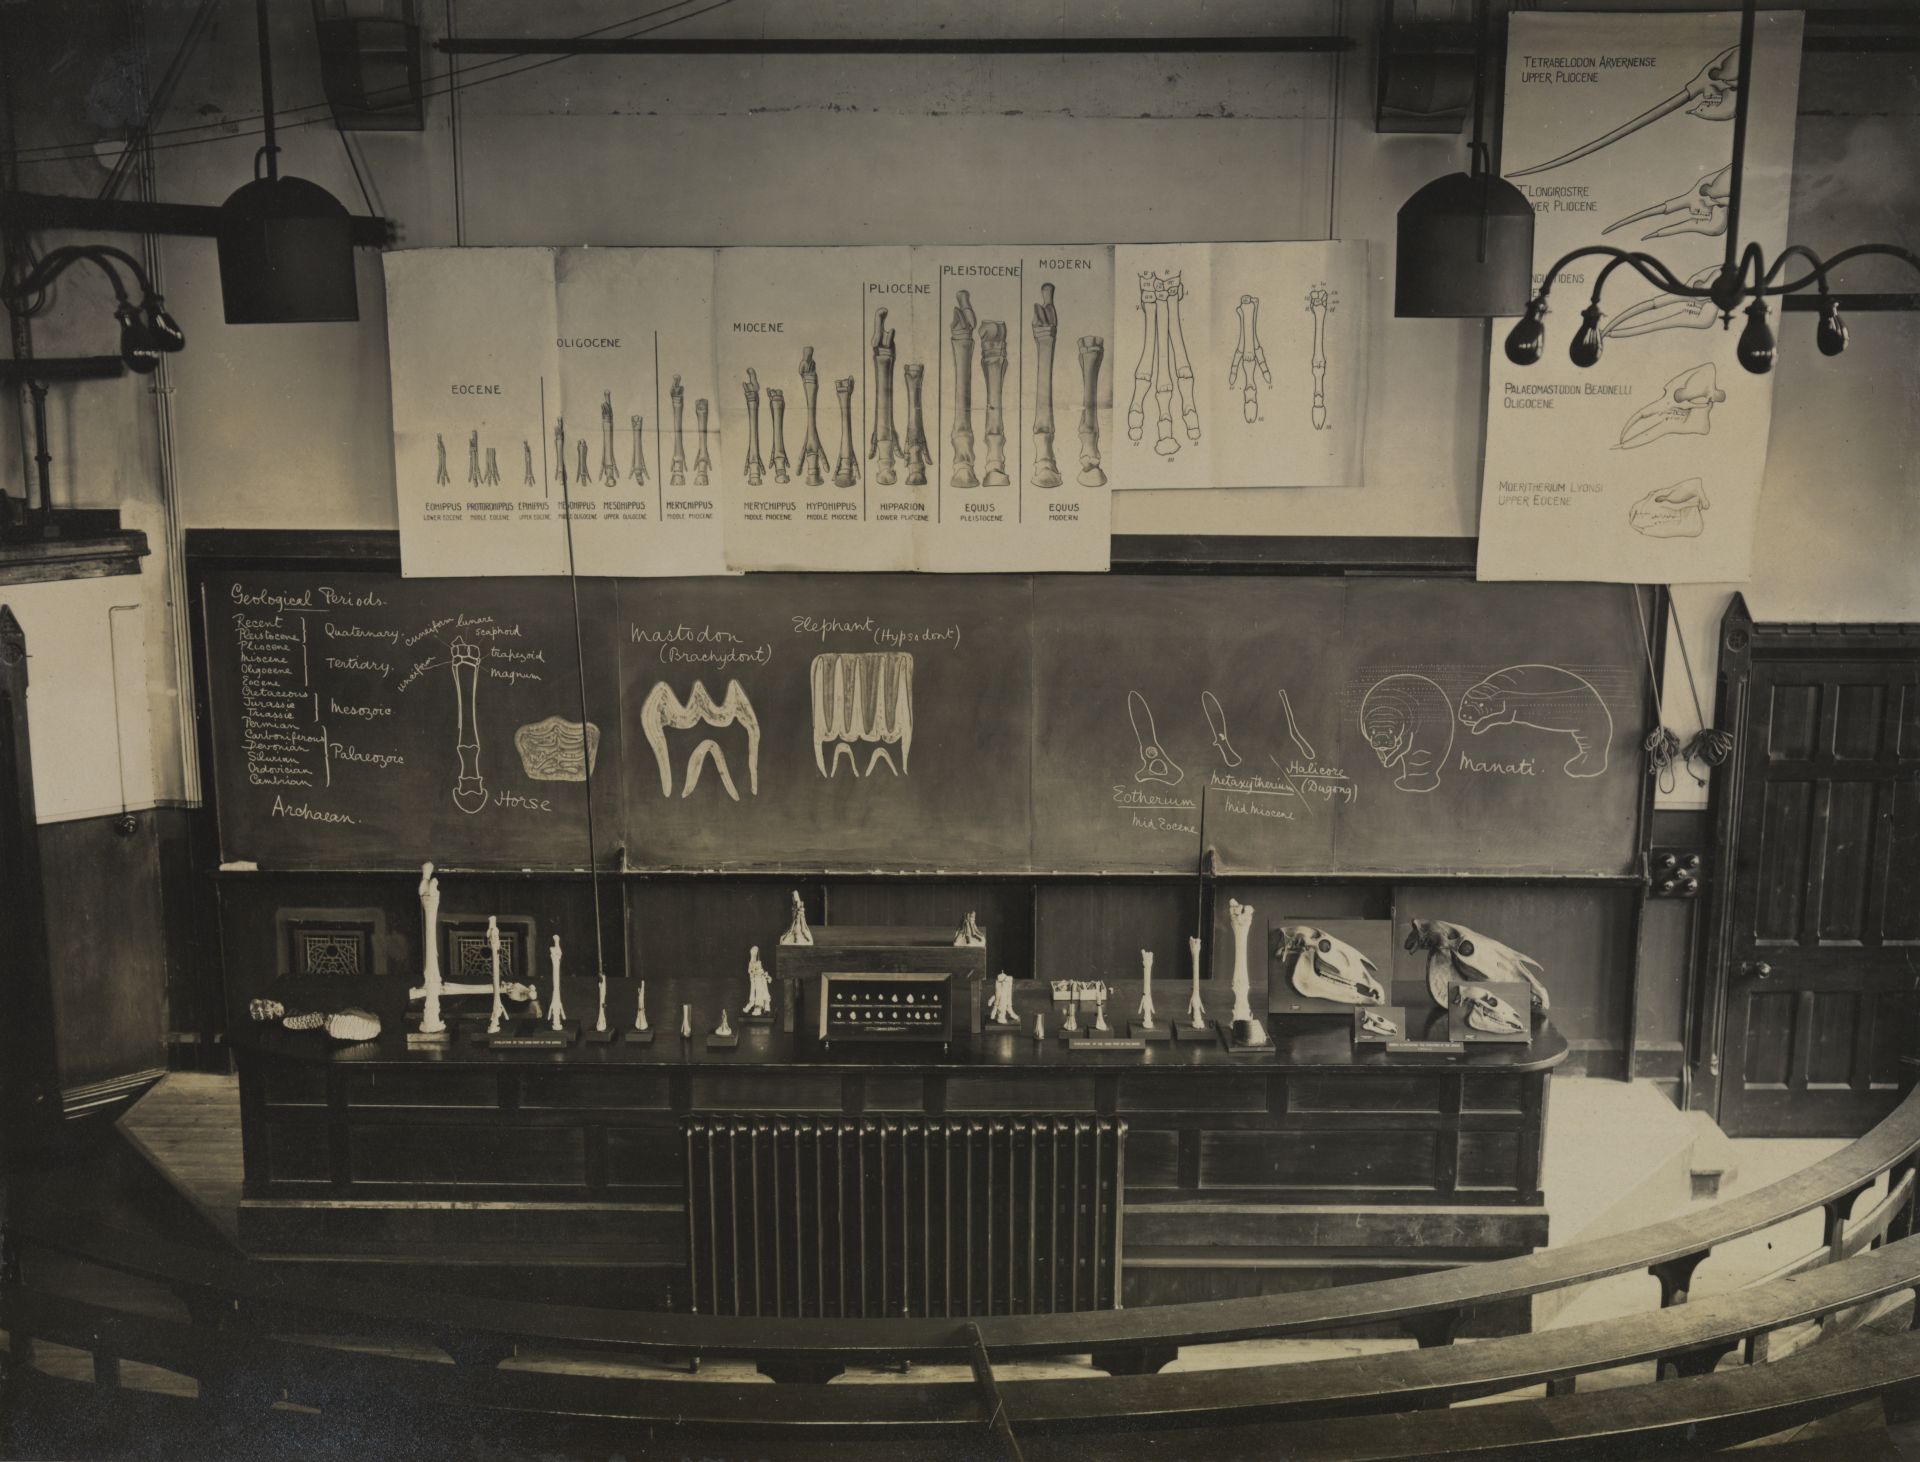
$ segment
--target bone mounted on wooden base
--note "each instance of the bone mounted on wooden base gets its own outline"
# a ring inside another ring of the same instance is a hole
[[[870,432],[868,460],[875,462],[874,483],[890,487],[897,482],[896,462],[905,456],[895,425],[894,398],[895,331],[886,328],[887,308],[876,309],[870,347],[875,389],[875,420]]]
[[[1248,944],[1255,908],[1229,899],[1229,924],[1233,937],[1235,954],[1232,981],[1233,1002],[1230,1028],[1234,1045],[1244,1048],[1263,1047],[1271,1044],[1264,1025],[1253,1013],[1250,1000],[1251,987]]]
[[[444,1033],[446,1028],[441,1007],[442,985],[438,944],[439,885],[431,861],[422,865],[418,892],[422,909],[422,964],[423,1007],[419,1028],[421,1035],[433,1036]]]
[[[924,422],[923,395],[925,366],[915,362],[903,368],[907,399],[906,459],[907,465],[905,484],[911,486],[927,486],[931,455]]]
[[[1078,431],[1080,468],[1076,480],[1082,486],[1096,488],[1106,485],[1107,478],[1102,467],[1098,405],[1099,378],[1105,351],[1103,337],[1087,336],[1078,339],[1078,355],[1083,389]]]
[[[807,422],[800,464],[804,484],[813,488],[824,485],[827,460],[817,423],[819,382],[813,346],[804,346],[799,372],[805,401]]]
[[[980,356],[984,384],[985,456],[981,485],[989,487],[1010,485],[1011,480],[1006,470],[1003,392],[1008,363],[1007,328],[1005,321],[983,321],[979,328]]]
[[[766,394],[769,411],[772,449],[767,462],[776,484],[787,484],[791,481],[790,462],[784,444],[784,392],[779,388],[769,387]]]
[[[669,468],[669,485],[682,486],[686,484],[686,460],[684,434],[684,413],[685,393],[681,377],[675,374],[669,394],[673,418],[673,451]]]
[[[967,290],[958,290],[949,332],[955,390],[955,423],[949,436],[954,458],[949,485],[959,489],[973,489],[979,485],[974,469],[974,438],[972,422],[972,360],[977,319]]]
[[[841,428],[841,442],[839,455],[835,465],[833,481],[838,488],[852,488],[860,481],[854,442],[851,405],[855,386],[854,378],[849,376],[837,379],[835,385]]]
[[[1058,312],[1054,303],[1055,285],[1045,282],[1041,287],[1041,300],[1034,305],[1031,332],[1035,343],[1036,363],[1034,394],[1034,463],[1031,481],[1036,488],[1049,489],[1059,487],[1063,483],[1054,452],[1055,424],[1053,390],[1053,369],[1058,330]]]
[[[748,443],[743,474],[748,485],[757,486],[761,484],[764,472],[760,446],[760,389],[756,371],[749,367],[743,387],[748,416]]]
[[[1188,1007],[1189,1025],[1193,1031],[1205,1031],[1207,1023],[1207,1014],[1201,991],[1201,959],[1202,941],[1197,935],[1188,938],[1191,970],[1191,993]]]
[[[698,398],[695,403],[695,412],[698,435],[698,448],[693,465],[692,481],[694,486],[708,486],[710,481],[711,463],[708,438],[709,432],[709,404],[706,398]]]

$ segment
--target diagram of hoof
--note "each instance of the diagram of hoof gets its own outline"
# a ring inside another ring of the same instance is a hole
[[[1738,47],[1730,47],[1712,58],[1683,88],[1610,131],[1547,162],[1509,172],[1507,177],[1516,178],[1543,172],[1591,155],[1682,109],[1697,119],[1720,122],[1734,120],[1741,79]]]
[[[655,758],[663,797],[672,796],[674,774],[665,731],[686,730],[699,726],[721,729],[739,726],[744,732],[750,794],[757,795],[760,728],[754,708],[738,681],[729,681],[723,701],[715,703],[701,681],[695,681],[685,702],[664,681],[655,684],[640,708],[641,730]],[[740,798],[725,751],[714,737],[700,739],[687,760],[680,794],[683,799],[694,792],[707,765],[711,764],[728,797],[737,802]]]
[[[1629,524],[1636,532],[1651,538],[1692,538],[1701,536],[1705,529],[1704,511],[1711,506],[1703,487],[1702,479],[1695,477],[1648,493],[1630,508],[1628,518]]]
[[[1394,786],[1400,791],[1428,794],[1437,788],[1453,743],[1454,707],[1446,692],[1435,682],[1421,674],[1401,673],[1384,677],[1369,690],[1362,704],[1359,718],[1362,731],[1383,769],[1399,768]]]
[[[1570,776],[1589,779],[1606,771],[1613,728],[1612,717],[1596,689],[1582,677],[1553,665],[1528,664],[1508,667],[1491,674],[1463,694],[1458,718],[1477,736],[1497,727],[1516,725],[1571,736],[1578,751],[1562,768]]]
[[[1690,233],[1716,237],[1724,234],[1729,223],[1731,165],[1705,175],[1688,191],[1625,217],[1606,227],[1603,234],[1644,221],[1679,214],[1678,218],[1654,228],[1640,237],[1645,240]]]
[[[1638,448],[1672,435],[1710,435],[1712,408],[1728,399],[1726,393],[1718,388],[1715,368],[1709,361],[1685,371],[1666,384],[1661,398],[1635,412],[1623,426],[1617,448]]]
[[[522,726],[515,732],[514,743],[525,775],[529,780],[584,782],[596,764],[600,733],[598,725],[589,722],[583,737],[580,723],[557,716],[551,716],[541,721]]]
[[[1127,701],[1129,718],[1135,735],[1140,763],[1133,776],[1136,782],[1156,781],[1169,786],[1178,785],[1184,778],[1184,772],[1165,752],[1159,740],[1151,709],[1141,692],[1129,690]]]
[[[1718,321],[1718,313],[1710,298],[1685,296],[1662,292],[1624,308],[1605,322],[1600,331],[1602,339],[1636,337],[1668,329],[1708,329]],[[1720,272],[1720,265],[1714,265],[1698,271],[1687,280],[1688,286],[1703,289],[1709,286]]]
[[[822,777],[833,777],[843,755],[860,776],[859,747],[871,745],[865,773],[870,778],[882,761],[896,777],[907,774],[913,731],[912,695],[913,655],[903,652],[826,653],[817,655],[811,665],[812,737],[816,765]],[[892,759],[895,746],[899,752],[899,765]]]
[[[452,796],[457,807],[466,814],[477,814],[487,803],[487,793],[479,767],[480,745],[477,726],[477,691],[481,656],[477,647],[463,639],[455,639],[451,646],[451,666],[456,688],[457,733],[456,746],[459,769]]]

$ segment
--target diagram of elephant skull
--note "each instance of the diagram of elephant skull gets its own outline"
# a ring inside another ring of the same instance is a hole
[[[1717,237],[1726,232],[1731,200],[1731,165],[1705,175],[1688,191],[1620,219],[1603,230],[1603,234],[1649,219],[1677,214],[1681,216],[1642,235],[1643,241],[1686,233]]]
[[[1571,736],[1577,753],[1563,765],[1567,775],[1578,778],[1599,777],[1607,768],[1614,721],[1598,691],[1584,678],[1557,666],[1525,664],[1500,669],[1468,689],[1461,698],[1459,718],[1476,737],[1498,727],[1516,725]]]
[[[1377,682],[1364,698],[1359,715],[1361,730],[1383,769],[1399,767],[1395,787],[1405,792],[1428,793],[1437,788],[1454,740],[1454,706],[1444,690],[1428,677],[1413,673],[1395,673]]]
[[[1614,129],[1551,160],[1506,174],[1510,179],[1547,171],[1590,155],[1628,137],[1656,121],[1681,110],[1696,118],[1720,122],[1734,120],[1741,79],[1738,46],[1727,48],[1707,63],[1683,88]]]
[[[844,754],[856,777],[861,774],[856,747],[871,744],[865,775],[871,776],[883,761],[896,777],[908,773],[913,727],[912,696],[913,656],[906,652],[827,652],[816,656],[811,665],[812,737],[816,765],[823,777],[833,777]],[[899,747],[900,762],[896,766],[890,748]]]
[[[1676,376],[1666,384],[1661,398],[1635,412],[1623,427],[1617,448],[1637,448],[1671,435],[1710,435],[1712,407],[1727,400],[1726,392],[1717,387],[1717,374],[1712,363],[1703,363]]]
[[[754,708],[738,681],[729,681],[723,701],[715,703],[701,681],[695,681],[685,702],[664,681],[655,684],[640,708],[641,730],[655,757],[663,797],[672,795],[673,773],[665,731],[686,730],[699,726],[722,729],[738,726],[744,730],[750,794],[757,795],[760,728]],[[724,751],[714,737],[701,738],[688,758],[680,796],[691,796],[710,761],[727,795],[737,802],[740,798]]]
[[[1701,536],[1705,529],[1704,511],[1711,506],[1701,479],[1695,476],[1667,487],[1655,489],[1636,502],[1629,511],[1628,520],[1634,531],[1651,538],[1689,538]]]
[[[1718,312],[1711,299],[1704,296],[1690,297],[1664,291],[1629,305],[1612,316],[1601,327],[1601,338],[1630,338],[1668,329],[1708,329],[1717,321]],[[1686,282],[1691,288],[1706,289],[1718,275],[1722,266],[1716,264],[1697,271]]]

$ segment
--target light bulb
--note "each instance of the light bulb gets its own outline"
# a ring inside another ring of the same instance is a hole
[[[183,349],[185,344],[184,333],[168,312],[164,309],[162,296],[155,294],[148,296],[143,304],[144,323],[154,343],[162,353],[174,353]]]
[[[153,333],[142,321],[137,311],[129,304],[123,304],[114,312],[121,326],[120,357],[128,369],[138,374],[149,374],[158,369],[160,349]]]
[[[1593,366],[1600,357],[1602,349],[1602,339],[1599,327],[1601,310],[1595,301],[1582,311],[1582,325],[1570,343],[1569,356],[1575,367],[1586,368]]]
[[[1515,324],[1505,341],[1505,352],[1511,363],[1522,367],[1534,365],[1541,358],[1546,334],[1543,319],[1548,310],[1545,294],[1535,296],[1528,304],[1525,316]]]
[[[1816,342],[1821,354],[1830,357],[1839,356],[1845,349],[1849,341],[1848,329],[1840,314],[1838,299],[1828,295],[1823,300],[1816,332]]]
[[[1777,352],[1775,337],[1767,322],[1767,310],[1762,300],[1756,299],[1745,310],[1748,322],[1743,331],[1736,349],[1736,356],[1742,367],[1751,373],[1764,374],[1770,372]]]

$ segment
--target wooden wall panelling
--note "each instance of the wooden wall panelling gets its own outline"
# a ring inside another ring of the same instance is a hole
[[[1153,951],[1157,1003],[1165,1009],[1174,986],[1162,983],[1188,979],[1187,938],[1199,927],[1201,895],[1195,880],[1052,881],[1035,884],[1035,974],[1045,979],[1139,980],[1142,949]]]

